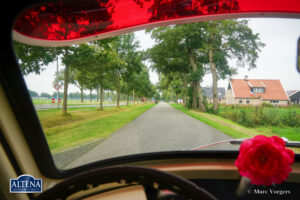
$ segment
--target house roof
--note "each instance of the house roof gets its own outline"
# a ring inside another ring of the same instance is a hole
[[[288,96],[292,96],[294,94],[298,92],[300,92],[300,90],[287,90],[286,92]]]
[[[280,80],[276,80],[258,79],[250,79],[247,81],[243,79],[231,79],[230,83],[233,90],[233,93],[235,98],[261,98],[264,100],[288,100],[288,97],[286,93],[281,84]],[[265,91],[264,93],[255,93],[251,92],[251,88],[255,88],[253,87],[262,87],[266,90]]]
[[[213,98],[213,88],[211,87],[202,87],[202,90],[204,94],[207,98]],[[218,98],[225,98],[225,88],[221,87],[216,89],[218,89]]]
[[[253,80],[248,80],[248,85],[250,85],[250,87],[261,87],[265,88],[266,86],[263,82],[262,80],[255,80],[251,79]]]

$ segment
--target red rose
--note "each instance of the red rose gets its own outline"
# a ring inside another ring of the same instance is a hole
[[[252,184],[259,185],[263,185],[267,186],[274,183],[279,184],[288,178],[289,174],[292,170],[290,165],[294,164],[294,152],[290,150],[285,148],[285,142],[280,138],[276,136],[269,137],[258,135],[251,139],[246,140],[241,144],[238,157],[235,163],[238,169],[241,176],[244,176],[250,179]]]

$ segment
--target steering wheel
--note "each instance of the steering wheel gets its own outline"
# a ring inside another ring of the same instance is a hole
[[[128,184],[143,185],[143,186],[152,187],[156,185],[155,189],[165,190],[166,189],[176,193],[187,199],[192,200],[197,200],[201,199],[206,200],[211,200],[216,199],[212,194],[192,182],[188,180],[170,173],[165,172],[150,168],[143,167],[129,166],[117,166],[115,167],[110,167],[98,169],[86,172],[72,177],[56,185],[50,189],[45,191],[35,198],[38,199],[65,199],[72,194],[82,190],[86,190],[92,187],[96,187],[101,184],[116,182],[120,182]]]

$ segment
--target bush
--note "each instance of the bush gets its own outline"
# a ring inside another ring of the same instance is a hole
[[[300,127],[300,114],[295,111],[296,110],[285,108],[266,108],[270,105],[266,104],[265,103],[266,107],[258,106],[255,107],[251,106],[236,105],[232,106],[222,106],[220,110],[219,115],[223,117],[231,120],[247,127],[268,126],[282,127],[283,126],[296,127]]]
[[[271,108],[276,107],[272,104],[268,103],[262,103],[262,107],[267,107]]]
[[[286,113],[282,116],[282,118],[283,124],[289,126],[293,127],[297,127],[300,126],[300,115],[298,114],[294,111],[290,111]]]
[[[231,120],[237,122],[238,118],[238,116],[237,112],[226,110],[227,111],[220,112],[219,115],[223,117]]]
[[[281,119],[280,116],[276,110],[270,109],[272,110],[264,110],[263,112],[263,116],[261,118],[262,122],[261,120],[261,124],[262,126],[266,126],[270,125],[273,126],[277,126],[280,121],[281,123]]]

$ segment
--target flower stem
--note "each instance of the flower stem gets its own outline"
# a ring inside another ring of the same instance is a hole
[[[253,186],[251,183],[249,178],[245,177],[241,177],[241,179],[238,187],[236,191],[237,196],[241,197],[245,195],[248,190]]]

